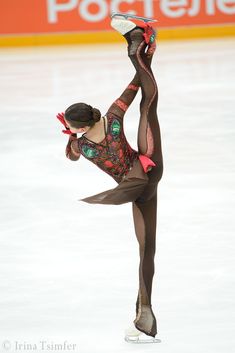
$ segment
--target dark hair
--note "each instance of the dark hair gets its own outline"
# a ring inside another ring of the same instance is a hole
[[[92,126],[101,119],[101,114],[99,110],[91,106],[84,103],[75,103],[67,108],[65,111],[65,119],[69,122],[72,127],[77,128],[83,127],[86,126]]]

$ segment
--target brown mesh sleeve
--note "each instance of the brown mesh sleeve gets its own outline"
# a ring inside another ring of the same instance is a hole
[[[139,77],[138,79],[138,74],[136,74],[133,79],[126,88],[123,92],[118,99],[116,99],[108,109],[108,113],[110,112],[122,118],[123,118],[124,115],[130,104],[131,104],[135,97],[138,91],[140,84]]]
[[[78,148],[78,140],[76,135],[70,135],[70,137],[66,147],[65,153],[67,158],[73,161],[75,161],[79,159],[80,157],[80,152]]]

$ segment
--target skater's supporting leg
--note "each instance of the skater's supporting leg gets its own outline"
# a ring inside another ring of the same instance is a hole
[[[151,199],[143,203],[137,201],[133,202],[133,216],[136,235],[139,245],[140,262],[139,267],[139,287],[138,296],[136,304],[136,318],[134,322],[137,329],[151,336],[155,336],[157,332],[157,326],[156,319],[152,310],[151,298],[152,286],[152,281],[154,273],[155,237],[156,239],[156,218],[157,196],[156,192]]]

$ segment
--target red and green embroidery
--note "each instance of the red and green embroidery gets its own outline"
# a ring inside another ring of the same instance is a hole
[[[111,113],[107,115],[108,124],[108,128],[105,140],[100,143],[94,143],[88,139],[84,136],[78,139],[78,147],[82,155],[86,158],[95,164],[104,171],[113,177],[117,182],[121,181],[123,176],[127,174],[130,168],[133,164],[133,161],[138,158],[138,152],[132,149],[128,143],[124,134],[122,120],[116,116]]]

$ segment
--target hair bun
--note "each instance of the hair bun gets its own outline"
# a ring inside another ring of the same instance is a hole
[[[96,123],[97,122],[99,121],[101,117],[101,113],[98,109],[94,108],[92,109],[93,119]]]

